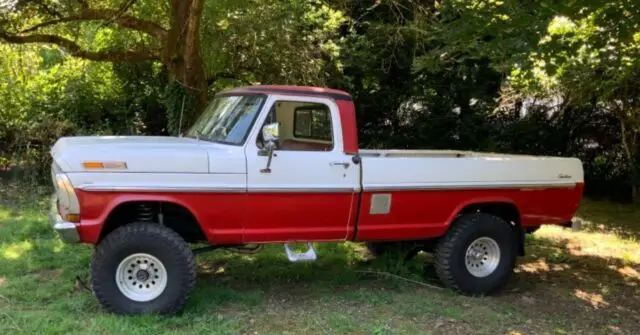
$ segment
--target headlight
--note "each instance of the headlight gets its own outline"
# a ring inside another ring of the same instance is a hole
[[[80,209],[78,199],[75,193],[75,191],[69,179],[64,173],[59,172],[54,174],[54,181],[56,186],[60,215],[66,220],[72,222],[79,222]]]
[[[74,194],[75,192],[71,184],[71,183],[66,175],[62,173],[56,173],[55,178],[56,184],[58,189],[65,192],[69,194]]]

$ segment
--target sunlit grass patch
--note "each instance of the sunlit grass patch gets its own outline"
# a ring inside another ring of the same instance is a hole
[[[33,244],[29,241],[23,241],[17,243],[11,244],[7,246],[0,247],[0,250],[2,250],[2,257],[7,259],[14,260],[19,258],[25,253],[32,249],[33,249]]]
[[[606,233],[614,233],[620,236],[627,237],[637,240],[640,239],[640,204],[622,204],[605,201],[596,201],[588,199],[583,199],[577,214],[577,218],[582,222],[584,230]]]
[[[609,305],[609,303],[605,301],[602,294],[596,293],[591,293],[578,289],[576,289],[574,295],[575,293],[575,296],[582,300],[583,300],[588,303],[593,307],[597,309],[601,307],[605,307]]]
[[[6,208],[0,208],[0,224],[4,223],[2,222],[8,222],[11,217],[11,211]]]
[[[575,232],[570,229],[563,228],[558,226],[545,226],[535,233],[535,238],[545,238],[553,241],[560,245],[566,246],[566,250],[572,255],[580,256],[585,255],[595,256],[603,258],[607,258],[618,259],[629,264],[640,264],[640,242],[632,238],[623,237],[616,234],[590,231],[583,231]]]

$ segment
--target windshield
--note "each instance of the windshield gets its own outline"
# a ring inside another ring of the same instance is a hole
[[[237,145],[243,144],[259,112],[266,97],[262,95],[244,95],[240,96],[219,96],[215,98],[202,114],[193,126],[187,132],[185,136],[194,137],[205,140]]]

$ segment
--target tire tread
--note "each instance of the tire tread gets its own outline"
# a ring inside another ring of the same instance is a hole
[[[470,229],[482,222],[490,222],[508,227],[508,223],[501,218],[482,212],[464,215],[456,219],[448,231],[438,243],[435,249],[435,267],[436,273],[441,282],[459,293],[475,295],[478,293],[470,292],[462,288],[456,279],[452,270],[453,265],[452,262],[455,258],[454,251],[456,243],[460,243],[461,235]]]
[[[195,259],[191,249],[184,239],[174,231],[157,223],[135,222],[118,228],[105,237],[102,242],[98,245],[92,257],[91,268],[93,279],[97,276],[101,262],[107,257],[109,253],[115,252],[121,246],[135,241],[135,237],[143,235],[171,248],[180,258],[186,262],[187,272],[181,274],[183,278],[178,300],[156,312],[165,315],[174,314],[181,310],[186,302],[189,298],[195,286],[196,272]],[[92,280],[92,288],[96,297],[105,310],[112,313],[121,314],[125,314],[125,312],[114,306],[108,298],[100,280]]]

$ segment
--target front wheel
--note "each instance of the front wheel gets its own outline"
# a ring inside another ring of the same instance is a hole
[[[150,223],[134,223],[119,228],[108,235],[97,247],[92,260],[92,286],[97,299],[107,311],[122,314],[144,314],[148,313],[173,314],[180,310],[188,298],[194,286],[195,278],[195,261],[189,245],[174,231],[158,224]]]
[[[446,285],[465,294],[478,295],[489,294],[505,285],[514,268],[517,254],[517,245],[516,236],[509,224],[500,218],[484,213],[475,213],[462,216],[457,219],[447,233],[439,242],[436,248],[435,257],[436,272],[441,281]]]

